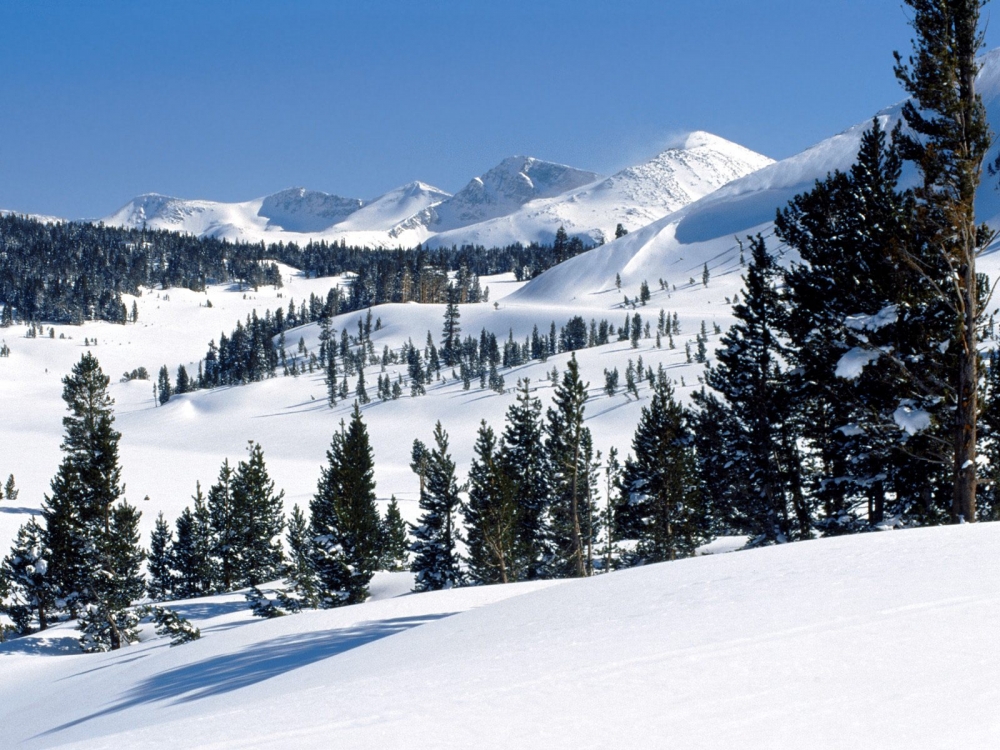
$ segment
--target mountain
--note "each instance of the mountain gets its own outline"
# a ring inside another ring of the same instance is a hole
[[[484,174],[471,180],[464,188],[442,204],[424,213],[420,219],[427,227],[435,232],[446,231],[475,224],[512,213],[529,201],[561,194],[600,179],[600,175],[566,166],[529,157],[512,156]]]
[[[607,178],[547,199],[533,200],[510,214],[455,232],[443,232],[432,239],[430,245],[448,245],[469,242],[486,246],[503,246],[514,243],[551,242],[560,225],[570,234],[597,243],[613,239],[618,222],[631,232],[712,192],[725,184],[771,164],[774,160],[709,133],[698,131],[688,134],[678,146],[665,150],[649,161],[625,169]]]
[[[738,238],[758,233],[772,235],[775,213],[796,195],[811,189],[815,181],[838,169],[844,170],[854,162],[863,132],[872,126],[868,119],[789,158],[769,165],[732,182],[633,233],[570,260],[542,274],[510,298],[510,303],[553,303],[572,300],[577,304],[605,306],[608,298],[603,295],[617,289],[616,275],[624,288],[636,288],[645,280],[665,279],[680,286],[693,276],[698,276],[706,263],[714,275],[733,274],[737,282],[740,274]],[[977,83],[995,133],[1000,131],[1000,48],[984,55]],[[976,217],[1000,229],[1000,197],[996,178],[985,173],[976,200]],[[995,244],[985,255],[980,267],[994,278],[1000,274],[1000,255]],[[876,114],[885,129],[890,130],[900,121],[901,102]],[[1000,142],[994,142],[983,163],[992,165],[1000,156]],[[911,164],[903,172],[904,185],[917,179]],[[772,240],[772,249],[778,249],[776,240]]]
[[[458,245],[470,243],[498,246],[519,242],[551,242],[559,226],[594,243],[611,238],[618,222],[633,230],[703,196],[730,181],[771,163],[768,158],[711,134],[695,132],[686,137],[683,143],[644,163],[629,167],[607,178],[591,172],[526,156],[512,156],[473,180],[454,195],[416,180],[368,202],[296,187],[250,201],[233,203],[178,199],[154,194],[140,196],[103,220],[108,224],[133,227],[143,226],[235,240],[307,242],[316,239],[372,246]]]
[[[153,194],[139,196],[102,221],[106,224],[137,228],[144,226],[159,229],[238,240],[275,242],[282,241],[306,242],[312,239],[338,239],[348,233],[376,233],[368,242],[384,240],[389,230],[404,220],[449,197],[447,193],[421,182],[413,182],[369,201],[344,197],[299,187],[287,189],[265,197],[243,202],[227,203],[202,200],[189,200]]]

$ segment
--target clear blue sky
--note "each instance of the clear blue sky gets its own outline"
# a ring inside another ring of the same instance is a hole
[[[76,218],[106,215],[143,191],[220,200],[244,200],[296,185],[367,199],[416,178],[453,192],[509,154],[526,154],[606,173],[653,155],[681,130],[706,129],[776,158],[786,157],[903,97],[892,73],[892,49],[909,50],[908,20],[898,0],[616,0],[499,0],[495,1],[399,0],[229,2],[222,0],[152,2],[6,1],[0,19],[0,207]]]

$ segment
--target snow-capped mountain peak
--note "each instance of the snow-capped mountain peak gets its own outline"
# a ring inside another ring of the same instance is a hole
[[[340,222],[365,205],[364,201],[296,187],[287,189],[268,196],[263,199],[257,215],[267,219],[267,226],[281,229],[292,232],[305,233],[322,231]]]

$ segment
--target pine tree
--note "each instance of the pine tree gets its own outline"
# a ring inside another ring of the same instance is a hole
[[[374,462],[368,434],[359,408],[355,403],[350,424],[334,434],[327,456],[328,464],[322,470],[316,493],[311,503],[311,530],[314,547],[314,565],[320,584],[320,606],[331,607],[362,602],[368,597],[368,585],[377,566],[381,545],[381,524],[375,501]]]
[[[81,635],[79,639],[82,650],[89,652],[116,650],[138,639],[137,625],[141,616],[131,608],[132,603],[142,597],[145,591],[145,582],[142,569],[146,554],[139,545],[140,538],[138,526],[140,514],[136,508],[123,501],[111,510],[110,519],[99,539],[99,567],[92,572],[89,588],[91,594],[78,625]]]
[[[216,569],[216,586],[222,591],[232,591],[237,581],[237,561],[240,550],[239,530],[233,501],[232,488],[234,473],[226,458],[220,469],[218,480],[209,490],[207,502],[212,534],[212,559]]]
[[[441,343],[441,358],[445,367],[452,367],[458,364],[461,346],[461,330],[459,322],[460,313],[457,301],[457,291],[449,286],[448,300],[444,317],[444,325]]]
[[[544,447],[541,415],[542,403],[531,395],[529,378],[518,381],[518,393],[516,402],[508,408],[500,455],[503,463],[503,473],[516,482],[515,496],[518,501],[517,550],[521,557],[511,568],[525,579],[534,580],[544,577],[551,554],[547,515],[550,488]]]
[[[428,452],[425,487],[421,490],[419,505],[423,513],[413,531],[415,541],[411,548],[415,556],[410,570],[416,575],[414,591],[422,591],[446,589],[461,585],[463,580],[456,548],[455,514],[459,508],[460,502],[455,474],[455,465],[448,452],[448,436],[438,421],[434,433],[435,447]]]
[[[17,500],[20,491],[17,489],[15,484],[14,475],[10,474],[4,485],[3,498],[8,501],[12,502]]]
[[[468,502],[463,505],[465,523],[466,559],[470,580],[481,584],[507,583],[520,577],[518,570],[514,567],[522,557],[517,548],[519,520],[515,484],[505,471],[506,464],[494,432],[484,420],[479,429],[468,480]]]
[[[160,404],[166,404],[170,399],[173,393],[168,369],[164,364],[159,372],[157,387],[158,387],[158,396]]]
[[[936,287],[940,301],[947,308],[953,328],[954,366],[950,386],[940,393],[953,408],[953,468],[952,519],[958,522],[976,520],[978,394],[980,390],[979,339],[985,301],[976,269],[976,257],[996,235],[976,222],[975,203],[984,159],[993,140],[984,105],[975,85],[980,65],[976,54],[984,47],[979,15],[984,0],[905,0],[914,13],[910,24],[916,33],[912,55],[905,64],[897,52],[895,75],[912,98],[903,103],[902,115],[911,132],[901,137],[903,156],[919,168],[923,181],[915,190],[918,206],[914,220],[918,240],[899,257]],[[932,246],[945,263],[940,272],[921,265],[923,249]]]
[[[683,408],[675,401],[672,387],[661,369],[650,404],[643,407],[632,445],[634,456],[626,459],[620,481],[622,504],[636,509],[640,524],[636,561],[642,564],[672,560],[692,555],[697,547],[707,540],[708,520],[701,499],[693,437],[687,424]]]
[[[313,564],[313,547],[309,523],[300,507],[296,503],[288,520],[286,535],[286,543],[288,550],[288,556],[284,572],[286,587],[278,596],[280,607],[293,613],[305,608],[315,608],[319,605],[318,584],[315,568]]]
[[[380,569],[395,572],[403,571],[409,569],[409,541],[406,525],[402,518],[396,498],[392,496],[381,524],[381,556]]]
[[[895,144],[898,132],[889,139],[876,119],[862,137],[857,160],[847,173],[835,172],[792,201],[776,220],[776,234],[802,258],[784,273],[789,312],[783,324],[795,373],[790,382],[794,399],[801,404],[803,431],[818,459],[812,490],[822,509],[817,525],[827,533],[843,533],[882,522],[887,513],[898,523],[932,519],[921,498],[938,483],[940,460],[936,460],[937,445],[948,441],[936,422],[946,418],[933,381],[946,379],[939,344],[950,336],[945,316],[933,300],[930,285],[899,259],[899,249],[911,240],[912,196],[897,189],[902,163]],[[938,417],[921,434],[909,434],[897,424],[896,414],[900,408],[918,409]],[[934,266],[934,257],[926,257],[926,267]],[[910,365],[919,362],[918,373]]]
[[[557,577],[588,575],[589,563],[585,553],[589,538],[588,520],[596,516],[589,504],[589,458],[585,447],[590,444],[590,430],[583,425],[588,384],[581,382],[578,364],[573,354],[554,394],[554,405],[547,410],[545,427],[546,435],[545,447],[551,484],[551,526],[554,558],[549,565],[550,575]]]
[[[788,391],[788,376],[782,365],[784,349],[776,334],[784,327],[785,310],[779,299],[776,283],[779,270],[762,237],[751,238],[752,259],[744,278],[746,290],[742,303],[733,308],[737,322],[722,339],[722,347],[716,353],[718,365],[706,371],[705,382],[723,396],[733,424],[738,427],[726,452],[708,459],[724,463],[730,479],[725,501],[733,508],[742,532],[751,536],[754,544],[781,542],[808,537],[813,523],[804,496],[793,400]]]
[[[63,418],[65,436],[62,446],[64,458],[51,484],[52,495],[46,498],[43,508],[45,523],[45,545],[51,552],[49,560],[52,582],[72,617],[86,607],[90,624],[102,634],[99,645],[113,650],[119,648],[132,637],[127,606],[143,592],[141,574],[137,585],[131,570],[137,556],[141,566],[142,555],[137,550],[134,526],[139,515],[133,507],[119,504],[122,493],[118,460],[119,433],[114,430],[113,401],[107,392],[109,381],[96,359],[88,351],[64,380],[63,398],[70,413]]]
[[[275,493],[275,485],[267,471],[261,446],[251,441],[248,447],[249,459],[239,463],[233,475],[231,487],[236,547],[234,578],[240,586],[256,586],[279,575],[284,558],[280,538],[284,527],[283,506],[284,491]]]
[[[56,590],[50,576],[49,551],[44,544],[44,529],[32,518],[21,526],[9,555],[4,559],[0,571],[0,588],[7,588],[7,600],[1,609],[11,618],[18,633],[23,634],[31,632],[32,623],[37,621],[39,630],[45,630],[55,606]]]
[[[150,598],[157,602],[170,598],[173,588],[172,557],[172,534],[161,511],[158,515],[151,537],[149,555],[147,563],[149,575],[148,593]]]
[[[183,364],[178,366],[176,378],[176,384],[174,393],[178,395],[190,392],[193,388],[191,380]]]
[[[208,595],[221,581],[216,580],[212,554],[215,547],[212,530],[212,515],[207,505],[199,483],[193,496],[194,508],[186,507],[176,521],[176,538],[171,547],[171,567],[175,573],[174,582],[174,595],[178,600]]]

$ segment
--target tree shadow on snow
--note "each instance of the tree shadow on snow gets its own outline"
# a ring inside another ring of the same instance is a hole
[[[33,508],[22,506],[8,506],[0,505],[0,513],[13,514],[19,514],[40,515],[41,510],[37,508]]]
[[[386,619],[347,628],[289,635],[256,644],[238,652],[218,655],[201,661],[174,668],[148,678],[129,690],[120,701],[104,709],[60,725],[39,734],[36,738],[51,735],[101,717],[114,714],[140,705],[164,701],[174,704],[183,704],[240,689],[426,623],[449,616],[455,613]]]

